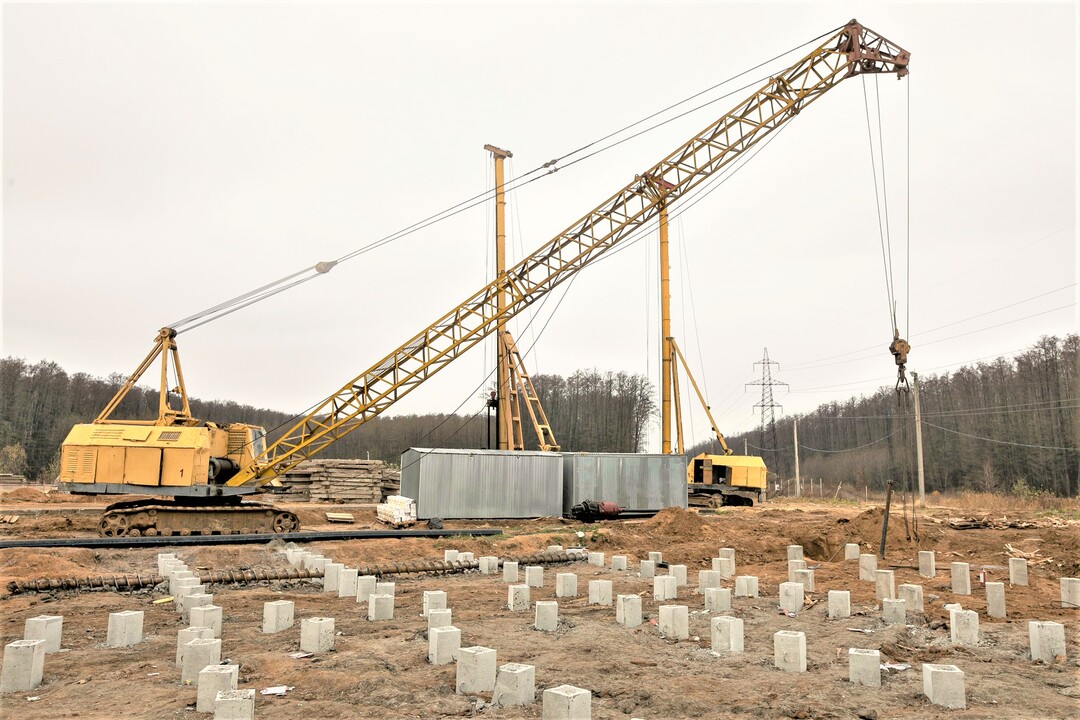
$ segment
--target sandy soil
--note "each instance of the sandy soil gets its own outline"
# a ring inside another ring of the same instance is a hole
[[[389,540],[317,543],[306,546],[351,565],[394,559],[441,559],[444,548],[511,557],[562,544],[631,557],[631,572],[614,572],[582,563],[545,569],[545,588],[533,591],[533,600],[554,600],[555,572],[577,572],[582,598],[560,600],[560,627],[552,634],[532,630],[532,614],[506,611],[506,586],[498,575],[398,576],[394,621],[367,622],[364,606],[321,593],[321,580],[210,586],[216,603],[224,608],[223,657],[240,665],[240,687],[259,689],[282,684],[293,687],[284,697],[257,696],[257,718],[540,718],[541,705],[502,709],[485,704],[491,697],[454,694],[454,667],[427,664],[426,621],[420,617],[423,590],[445,589],[463,644],[497,648],[499,661],[535,664],[538,700],[543,689],[566,683],[593,691],[593,718],[1080,718],[1080,610],[1058,608],[1058,577],[1080,574],[1080,524],[1020,530],[953,530],[932,519],[957,514],[955,510],[930,511],[921,518],[919,539],[908,539],[898,512],[891,519],[886,565],[896,569],[896,583],[920,583],[925,587],[926,615],[909,615],[909,626],[885,626],[875,601],[873,583],[858,581],[857,561],[843,561],[843,543],[856,542],[872,553],[880,536],[882,509],[849,505],[784,504],[705,515],[670,510],[653,519],[581,525],[556,519],[488,524],[505,528],[503,537]],[[0,714],[29,718],[192,718],[196,689],[181,686],[173,662],[177,629],[185,627],[173,606],[150,604],[167,593],[161,588],[131,593],[105,591],[20,594],[0,597],[0,643],[21,638],[25,619],[41,614],[64,615],[64,651],[47,656],[43,686],[32,692],[0,695]],[[731,614],[745,620],[746,652],[716,656],[710,652],[709,616],[696,589],[697,574],[725,546],[735,547],[738,573],[759,576],[762,598],[735,600]],[[0,550],[0,581],[54,576],[153,572],[157,550]],[[677,603],[690,606],[690,640],[673,642],[658,633],[651,581],[637,577],[635,560],[660,549],[666,561],[688,565],[689,586],[680,588]],[[20,513],[16,526],[0,525],[0,536],[69,536],[93,534],[96,514],[75,504],[47,502],[23,492],[24,498],[0,501],[0,513]],[[1054,559],[1031,567],[1029,587],[1006,587],[1008,620],[988,619],[984,594],[975,578],[971,597],[951,594],[947,563],[962,559],[993,580],[1007,580],[1005,544]],[[286,566],[277,545],[172,549],[192,567],[220,569]],[[957,664],[966,674],[968,710],[946,711],[929,705],[922,693],[920,664],[924,662]],[[802,543],[818,587],[796,619],[777,613],[778,584],[786,580],[786,545]],[[614,623],[614,607],[587,606],[588,579],[612,579],[615,594],[640,593],[647,622],[630,631]],[[1026,659],[1029,618],[1066,623],[1068,660],[1048,667]],[[912,664],[911,669],[886,674],[881,688],[854,687],[846,680],[848,647],[880,649],[883,661]],[[334,652],[298,661],[287,656],[298,649],[300,617],[334,616],[338,634]],[[783,673],[772,666],[772,634],[782,628],[806,632],[809,661],[807,674]],[[139,608],[145,612],[144,642],[127,650],[104,648],[108,612]],[[951,646],[944,604],[951,601],[980,612],[981,640],[974,649]],[[260,633],[262,604],[275,598],[295,601],[297,626],[273,636]],[[370,508],[296,506],[307,528],[328,527],[321,513],[328,509],[353,511],[362,525],[372,521]],[[853,618],[828,621],[825,598],[828,589],[851,590]],[[939,573],[933,580],[917,576],[917,550],[937,549]]]

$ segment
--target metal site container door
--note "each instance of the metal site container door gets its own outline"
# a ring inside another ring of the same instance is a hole
[[[521,518],[547,516],[556,517],[561,514],[563,502],[562,459],[558,453],[534,452],[411,448],[402,455],[400,495],[417,500],[417,518],[478,519]]]
[[[611,501],[628,511],[658,511],[666,507],[687,507],[687,490],[686,459],[681,455],[605,453],[563,453],[563,514],[568,515],[572,506],[586,500]]]

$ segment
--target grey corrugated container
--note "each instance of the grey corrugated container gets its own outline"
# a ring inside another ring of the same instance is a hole
[[[562,469],[563,460],[559,453],[531,451],[514,451],[411,448],[402,454],[400,494],[417,500],[417,515],[419,519],[442,518],[475,519],[521,518],[546,516],[559,517],[562,511],[563,476]]]
[[[563,513],[568,516],[571,507],[585,500],[610,501],[629,511],[658,511],[666,507],[687,508],[687,462],[685,456],[664,454],[594,453],[563,453]]]

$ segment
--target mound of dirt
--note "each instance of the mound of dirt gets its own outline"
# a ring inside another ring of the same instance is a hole
[[[63,502],[54,498],[49,494],[27,487],[21,487],[6,493],[0,494],[0,502],[23,502],[40,503]]]
[[[676,507],[670,507],[664,509],[643,523],[652,534],[674,538],[692,540],[700,540],[705,534],[706,522],[696,513]]]

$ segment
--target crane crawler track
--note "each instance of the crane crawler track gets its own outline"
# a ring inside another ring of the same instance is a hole
[[[216,505],[184,504],[150,499],[116,503],[107,507],[99,522],[99,534],[104,537],[204,536],[219,535],[283,534],[297,532],[301,526],[295,513],[279,509],[271,504],[251,502]]]

